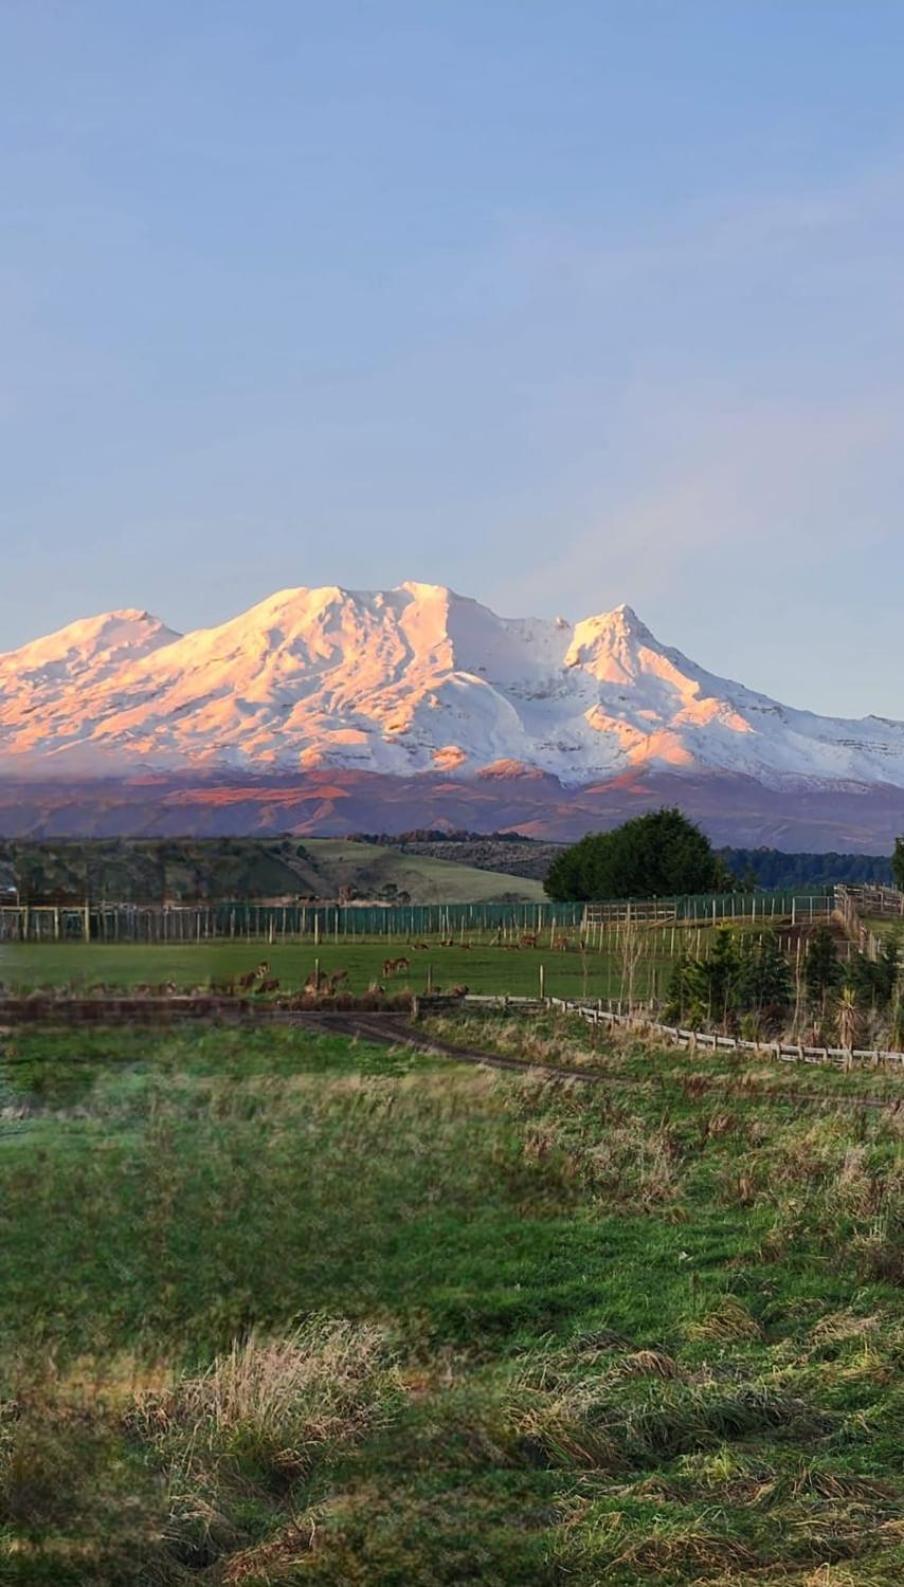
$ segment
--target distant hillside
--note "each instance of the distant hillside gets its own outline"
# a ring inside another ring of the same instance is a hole
[[[391,837],[384,834],[361,834],[361,842],[387,847],[407,856],[431,857],[485,870],[542,881],[562,845],[528,838],[516,833],[494,833],[489,835],[463,831],[447,833],[436,829],[414,829]]]
[[[388,846],[404,854],[452,859],[465,865],[541,880],[545,877],[551,862],[564,845],[531,839],[514,833],[477,834],[469,831],[444,832],[438,829],[415,829],[390,837],[384,834],[361,834],[361,842]],[[788,853],[772,848],[722,848],[717,851],[737,880],[763,888],[786,888],[794,886],[868,882],[891,883],[891,857],[845,853]]]
[[[345,839],[297,839],[285,837],[268,840],[231,838],[188,840],[106,840],[31,842],[0,841],[0,887],[17,886],[22,900],[37,903],[108,899],[135,902],[212,900],[225,897],[256,898],[365,899],[392,902],[469,902],[541,899],[543,894],[540,882],[463,863],[457,851],[446,858],[408,854]]]
[[[341,839],[311,839],[304,845],[324,875],[330,877],[334,884],[351,886],[359,896],[374,897],[408,896],[412,902],[441,902],[540,901],[545,897],[541,880],[499,867],[494,869],[476,863],[454,845],[449,852],[437,855],[372,845]]]
[[[106,899],[139,902],[214,900],[227,897],[254,898],[364,899],[391,902],[470,902],[542,899],[542,879],[562,846],[509,833],[444,832],[421,827],[391,838],[376,833],[355,838],[232,838],[153,840],[114,839],[26,841],[0,841],[0,893],[17,886],[23,902],[56,902]],[[784,853],[778,850],[725,848],[718,851],[740,884],[769,888],[845,882],[887,882],[892,879],[888,857],[841,854]]]

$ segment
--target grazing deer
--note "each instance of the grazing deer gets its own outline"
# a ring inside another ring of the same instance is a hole
[[[409,970],[410,966],[410,962],[407,957],[402,956],[397,958],[384,960],[382,972],[384,978],[390,977],[401,972]]]
[[[429,948],[429,944],[422,941],[413,942],[413,948],[418,951],[427,951]]]
[[[469,986],[465,984],[454,985],[451,991],[451,995],[457,998],[465,998],[469,993]]]
[[[521,947],[528,948],[536,948],[538,945],[538,933],[533,933],[525,932],[521,934],[519,941]]]
[[[240,990],[249,990],[258,982],[270,975],[270,965],[268,961],[261,961],[254,970],[245,973],[238,978],[236,984]]]
[[[263,978],[258,981],[255,991],[259,994],[263,994],[277,991],[280,986],[280,982],[278,978]]]
[[[327,990],[330,995],[334,995],[340,985],[348,980],[349,973],[347,969],[339,969],[328,976]]]
[[[304,983],[303,990],[317,994],[324,988],[327,983],[327,977],[325,973],[316,968],[309,973]]]

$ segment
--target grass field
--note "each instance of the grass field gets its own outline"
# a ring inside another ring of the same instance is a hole
[[[313,969],[317,958],[326,974],[343,967],[349,973],[348,990],[362,993],[372,981],[382,982],[386,957],[408,956],[411,968],[384,982],[390,988],[424,991],[430,974],[434,988],[467,985],[472,992],[537,996],[541,963],[548,996],[618,997],[625,981],[624,959],[614,946],[605,951],[563,952],[543,947],[512,950],[486,945],[441,947],[436,940],[422,951],[403,941],[349,939],[319,944],[214,943],[157,945],[33,944],[0,943],[0,984],[14,988],[59,985],[112,984],[122,986],[171,982],[187,988],[225,981],[267,959],[283,990],[297,989]],[[635,995],[640,998],[652,990],[654,973],[658,990],[664,990],[671,964],[664,935],[651,935],[635,973]]]
[[[594,1055],[608,1077],[605,1087],[556,1086],[295,1032],[199,1030],[155,1036],[137,1032],[24,1033],[2,1038],[0,1117],[0,1578],[28,1586],[307,1582],[313,1587],[582,1587],[696,1583],[708,1587],[896,1587],[904,1570],[901,1353],[904,1348],[901,1113],[863,1103],[870,1076],[801,1075],[805,1095],[788,1099],[786,1072],[604,1045]],[[499,1022],[480,1037],[555,1062],[584,1038],[547,1023],[526,1031]]]
[[[305,848],[315,861],[319,872],[330,879],[334,897],[343,885],[351,885],[359,896],[380,896],[388,883],[408,893],[413,902],[452,904],[459,902],[479,903],[508,898],[542,902],[546,897],[541,880],[481,868],[439,856],[403,853],[391,848],[338,839],[305,839]]]

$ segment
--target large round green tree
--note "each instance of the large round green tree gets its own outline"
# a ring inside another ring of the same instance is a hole
[[[545,890],[552,899],[566,901],[660,897],[712,891],[731,884],[722,861],[716,856],[706,836],[676,808],[664,808],[631,820],[608,833],[590,834],[555,857],[545,880]]]

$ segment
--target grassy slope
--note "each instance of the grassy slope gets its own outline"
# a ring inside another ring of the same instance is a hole
[[[236,838],[204,840],[61,842],[18,844],[0,841],[0,881],[16,871],[24,896],[80,899],[89,896],[156,902],[165,894],[171,898],[229,897],[250,898],[305,895],[335,899],[341,886],[350,886],[358,897],[378,896],[388,884],[410,894],[412,902],[475,902],[507,897],[530,900],[544,898],[541,883],[472,867],[454,860],[402,855],[392,849],[344,840],[279,838],[264,840]]]
[[[389,883],[410,893],[413,902],[432,903],[480,902],[503,898],[544,901],[542,882],[459,863],[453,859],[401,853],[387,847],[333,839],[307,839],[305,845],[321,872],[333,879],[337,887],[345,883],[353,885],[362,896],[376,895]]]
[[[844,1102],[870,1082],[833,1074],[829,1101],[790,1101],[768,1089],[789,1084],[785,1073],[615,1048],[602,1051],[611,1081],[605,1090],[559,1089],[284,1031],[195,1031],[156,1038],[136,1033],[25,1034],[5,1041],[0,1156],[0,1400],[0,1563],[16,1583],[310,1582],[313,1587],[422,1587],[471,1581],[523,1587],[697,1583],[893,1587],[904,1565],[899,1462],[903,1402],[896,1367],[904,1337],[899,1115]],[[551,1057],[571,1046],[554,1028],[513,1036],[496,1025],[494,1039]],[[197,1374],[238,1337],[247,1343],[211,1377]],[[805,1075],[800,1083],[818,1099],[822,1075]],[[337,1321],[296,1325],[315,1312]]]

